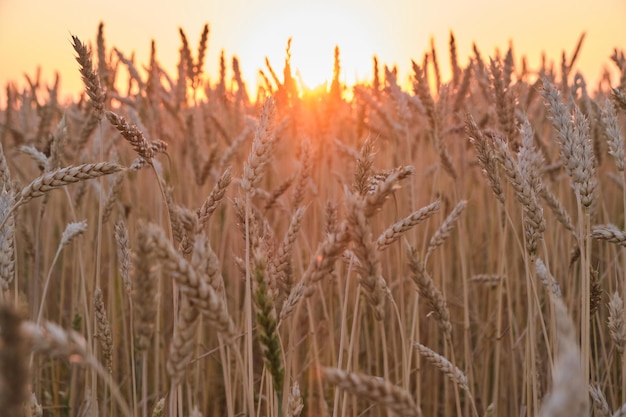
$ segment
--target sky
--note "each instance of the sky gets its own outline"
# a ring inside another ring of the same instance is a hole
[[[229,63],[233,56],[239,57],[245,81],[255,84],[267,56],[277,72],[282,72],[287,41],[292,36],[292,66],[299,70],[305,83],[312,88],[332,76],[334,45],[341,47],[342,79],[348,83],[372,77],[372,56],[376,55],[382,64],[397,65],[402,79],[410,77],[411,59],[420,60],[434,38],[443,75],[448,74],[448,43],[450,31],[455,35],[460,64],[466,65],[474,41],[484,57],[493,56],[496,50],[506,51],[511,41],[517,61],[524,54],[532,69],[539,65],[542,51],[559,66],[562,51],[571,54],[582,32],[586,32],[586,38],[575,69],[581,71],[593,86],[605,67],[614,69],[609,58],[615,48],[626,51],[626,0],[526,0],[522,1],[498,0],[207,0],[106,0],[0,0],[0,103],[4,102],[8,81],[24,88],[26,74],[33,77],[40,66],[42,82],[51,84],[56,71],[61,75],[61,94],[76,94],[82,87],[71,43],[72,34],[94,47],[99,22],[104,22],[107,47],[116,47],[129,56],[133,53],[140,67],[148,62],[151,39],[156,41],[157,57],[164,68],[174,75],[181,43],[178,29],[183,27],[195,55],[203,25],[208,22],[210,31],[205,70],[211,79],[216,79],[220,51],[224,50]]]

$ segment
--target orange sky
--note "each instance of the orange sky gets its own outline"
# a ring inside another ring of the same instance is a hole
[[[341,46],[344,81],[371,77],[371,58],[375,53],[383,63],[397,64],[403,78],[409,77],[410,59],[420,59],[434,36],[444,74],[447,69],[447,43],[450,29],[456,35],[460,63],[465,64],[474,40],[485,56],[493,54],[496,47],[505,50],[512,39],[516,58],[526,55],[532,67],[538,65],[542,49],[552,59],[559,61],[562,49],[571,53],[581,32],[586,31],[587,37],[577,66],[589,79],[590,84],[595,83],[604,65],[610,67],[609,57],[614,47],[626,50],[626,2],[622,0],[572,0],[568,1],[530,0],[518,1],[468,0],[315,0],[203,0],[153,1],[143,0],[0,0],[0,103],[4,102],[6,82],[14,80],[23,86],[25,73],[33,75],[38,65],[42,68],[42,80],[51,82],[55,71],[60,71],[64,95],[78,91],[81,87],[70,39],[72,34],[89,43],[94,43],[98,22],[104,21],[107,46],[115,46],[127,54],[136,52],[137,62],[144,64],[148,61],[151,38],[156,40],[158,58],[165,68],[174,72],[180,43],[178,27],[185,29],[192,47],[196,47],[204,22],[210,25],[209,49],[205,69],[214,79],[220,50],[224,49],[228,57],[239,56],[246,81],[254,82],[258,68],[264,67],[264,57],[268,55],[276,70],[282,69],[287,39],[293,35],[293,65],[301,70],[305,82],[313,86],[332,75],[333,46]]]

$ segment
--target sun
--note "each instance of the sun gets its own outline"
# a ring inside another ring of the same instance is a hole
[[[262,19],[262,25],[251,29],[241,52],[244,74],[248,80],[255,79],[259,69],[265,69],[266,56],[276,72],[281,76],[286,56],[287,41],[291,38],[291,65],[294,75],[298,74],[307,88],[314,89],[326,83],[329,85],[333,75],[334,53],[336,45],[340,48],[341,81],[349,86],[370,77],[372,70],[372,59],[380,45],[375,36],[375,30],[368,23],[368,19],[353,10],[347,11],[336,5],[326,5],[320,2],[313,4],[297,4],[290,8],[286,7],[269,14]]]

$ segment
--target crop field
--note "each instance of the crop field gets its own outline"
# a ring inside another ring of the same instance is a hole
[[[626,416],[626,230],[624,131],[626,127],[626,56],[618,49],[606,59],[612,71],[594,85],[575,69],[584,34],[575,49],[532,69],[513,51],[482,51],[475,45],[471,56],[458,58],[453,33],[447,51],[429,50],[414,59],[409,83],[394,68],[372,57],[373,78],[351,86],[342,83],[341,50],[335,49],[335,67],[326,86],[307,89],[291,67],[289,42],[282,63],[265,62],[254,90],[243,79],[237,57],[228,63],[222,52],[217,77],[205,75],[208,25],[195,47],[182,29],[178,71],[168,74],[160,64],[155,42],[149,62],[142,63],[107,43],[103,24],[93,42],[73,36],[67,54],[76,56],[76,77],[83,80],[84,90],[78,99],[62,99],[58,81],[28,77],[29,87],[5,86],[7,101],[0,110],[0,415],[10,417],[125,417],[468,416]],[[451,67],[451,79],[442,79],[440,61]]]

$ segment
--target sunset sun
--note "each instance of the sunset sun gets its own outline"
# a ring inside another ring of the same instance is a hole
[[[267,14],[258,27],[251,28],[241,53],[246,59],[242,64],[248,79],[253,79],[259,68],[263,68],[266,57],[277,72],[282,70],[286,56],[287,41],[291,38],[291,65],[294,75],[299,75],[306,88],[315,88],[332,80],[335,46],[340,47],[341,81],[350,85],[371,75],[372,58],[379,46],[380,41],[376,37],[373,29],[364,18],[354,11],[343,10],[339,7],[312,4],[291,9],[286,9]]]

